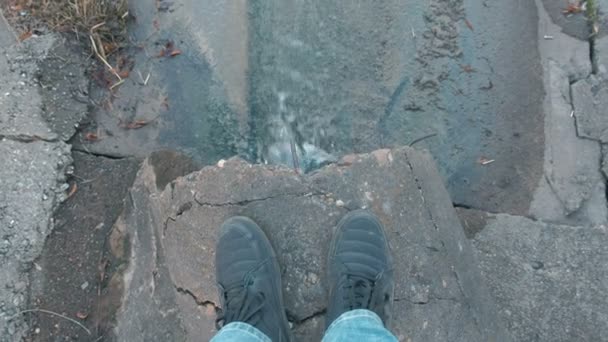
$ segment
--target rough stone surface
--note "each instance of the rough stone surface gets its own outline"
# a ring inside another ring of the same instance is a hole
[[[325,266],[327,250],[333,227],[347,211],[361,207],[373,210],[385,224],[394,257],[396,289],[394,334],[401,340],[468,341],[497,341],[508,340],[495,315],[493,304],[481,281],[472,252],[429,155],[404,148],[393,150],[380,150],[366,155],[351,155],[310,175],[301,176],[286,168],[249,164],[239,159],[232,159],[176,179],[165,186],[157,183],[159,169],[151,159],[146,160],[136,179],[125,214],[113,229],[130,238],[127,257],[131,263],[116,288],[124,288],[122,307],[116,318],[115,336],[119,341],[206,340],[215,333],[214,322],[218,302],[213,260],[217,229],[227,217],[238,214],[250,216],[266,231],[276,251],[282,268],[284,293],[288,315],[300,340],[320,340],[327,297]]]
[[[608,230],[606,226],[576,227],[537,222],[525,218],[501,214],[497,215],[486,215],[487,224],[475,237],[473,241],[478,253],[483,276],[498,304],[501,318],[507,324],[516,341],[602,341],[608,334],[608,256]]]
[[[579,81],[571,85],[574,114],[576,118],[578,136],[599,141],[603,143],[608,142],[608,80],[603,80],[599,77],[593,75],[585,79]]]

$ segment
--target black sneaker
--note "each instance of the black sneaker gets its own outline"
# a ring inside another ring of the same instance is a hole
[[[385,326],[389,325],[394,292],[392,268],[392,259],[384,230],[380,222],[373,214],[363,210],[358,210],[349,213],[340,221],[334,234],[330,248],[328,262],[328,283],[330,287],[329,305],[326,317],[326,328],[344,312],[356,309],[365,309],[375,312],[382,320]]]
[[[247,217],[231,217],[222,226],[216,251],[216,277],[219,289],[222,311],[216,322],[217,328],[232,322],[242,322],[250,324],[264,333],[273,341],[285,342],[292,340],[283,302],[280,269],[273,249],[266,236],[257,224]]]

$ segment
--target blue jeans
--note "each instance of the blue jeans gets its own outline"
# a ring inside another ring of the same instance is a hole
[[[358,341],[375,342],[385,341],[396,342],[397,340],[395,336],[385,328],[381,320],[376,314],[371,311],[360,309],[346,312],[337,318],[330,326],[327,330],[323,338],[323,342],[354,342]],[[223,327],[210,342],[271,342],[270,338],[254,327],[246,323],[240,322],[232,322]]]

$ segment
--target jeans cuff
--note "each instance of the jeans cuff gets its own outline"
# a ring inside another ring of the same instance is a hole
[[[252,325],[242,322],[232,322],[223,327],[218,333],[212,340],[223,341],[222,335],[228,335],[226,336],[237,337],[241,341],[251,341],[268,342],[272,342],[270,338]]]
[[[363,309],[354,309],[356,310],[351,310],[344,313],[340,315],[337,319],[332,322],[327,331],[331,330],[333,327],[339,324],[356,318],[359,322],[366,321],[384,326],[384,325],[380,317],[375,313],[369,310]]]

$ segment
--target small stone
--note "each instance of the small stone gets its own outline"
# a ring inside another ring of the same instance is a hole
[[[310,272],[307,276],[307,281],[313,285],[318,283],[319,278],[317,274]]]
[[[81,289],[84,290],[89,286],[89,285],[88,281],[86,281],[81,285]]]
[[[20,281],[14,284],[14,286],[15,290],[20,291],[24,289],[25,289],[26,285],[26,283],[22,281]]]
[[[34,332],[35,334],[39,334],[40,332],[40,328],[35,328]]]
[[[532,268],[536,270],[542,269],[544,267],[544,263],[539,261],[533,261],[531,264]]]
[[[223,168],[225,164],[226,161],[223,159],[222,159],[218,161],[217,165],[219,168]]]
[[[336,202],[336,206],[340,207],[344,207],[345,203],[341,200],[337,200]]]

